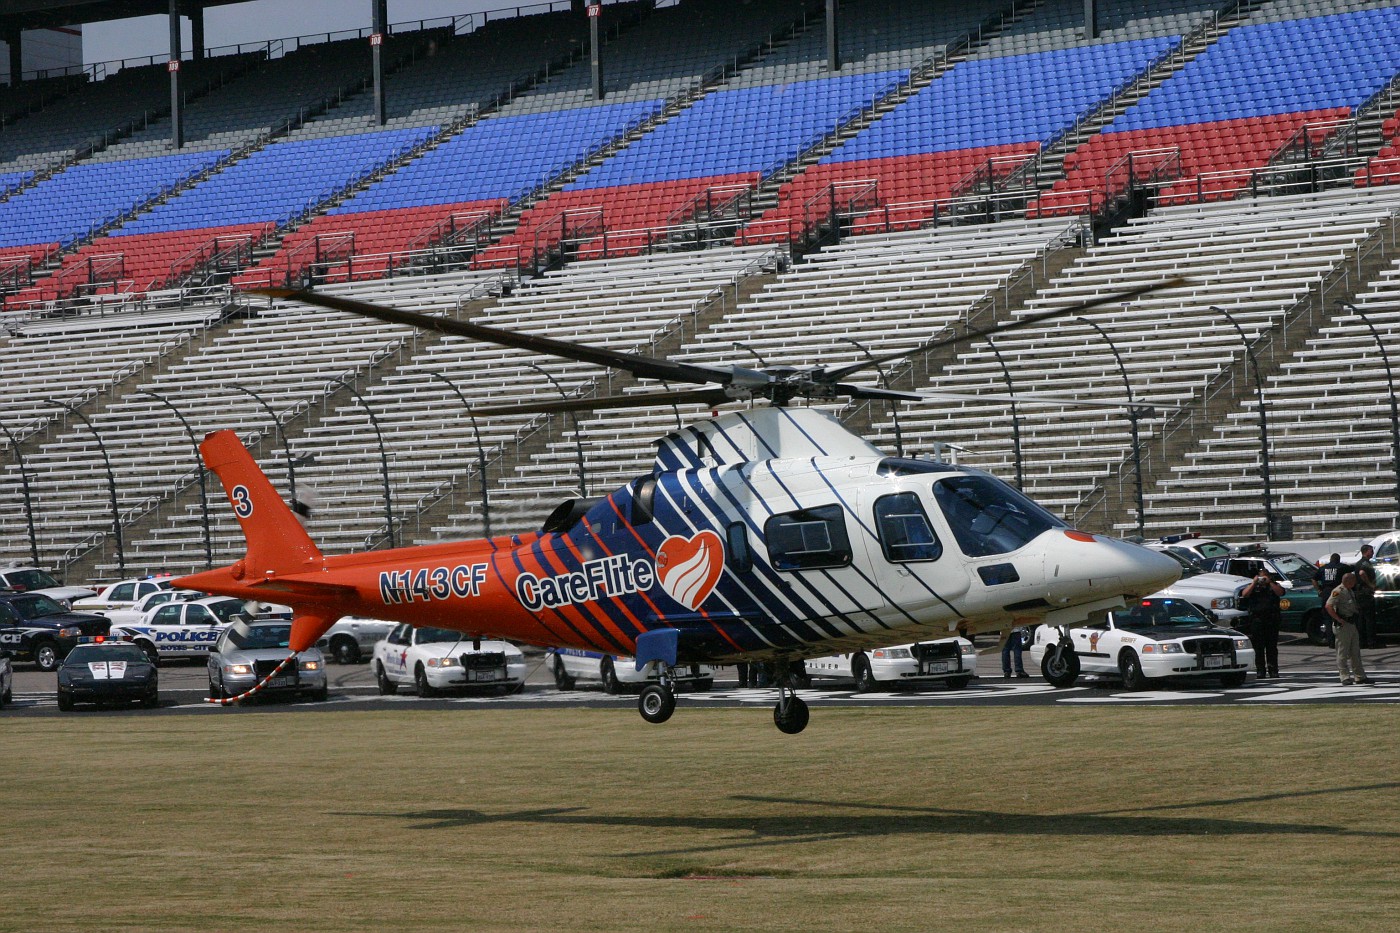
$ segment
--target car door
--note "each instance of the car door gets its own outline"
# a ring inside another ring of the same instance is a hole
[[[19,651],[22,639],[23,621],[15,610],[7,603],[0,603],[0,650]]]
[[[204,653],[210,650],[225,626],[214,614],[208,606],[196,604],[185,606],[183,625],[185,632],[185,643],[189,653]]]
[[[397,627],[388,637],[383,659],[386,675],[392,680],[399,683],[409,682],[408,669],[408,650],[411,643],[412,627],[406,624]]]
[[[146,629],[146,633],[155,646],[158,656],[168,657],[180,654],[182,650],[181,644],[178,638],[181,629],[183,605],[165,605],[156,610],[142,628]]]
[[[1088,625],[1071,629],[1075,651],[1079,656],[1082,670],[1088,672],[1117,672],[1116,651],[1115,639],[1108,635],[1116,629],[1106,617],[1103,621]]]

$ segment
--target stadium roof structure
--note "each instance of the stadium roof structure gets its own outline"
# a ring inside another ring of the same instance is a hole
[[[25,30],[68,26],[148,15],[169,15],[170,0],[6,0],[0,13],[0,33],[10,32],[16,29]],[[187,15],[195,10],[240,2],[244,0],[185,0],[180,5],[181,15]]]

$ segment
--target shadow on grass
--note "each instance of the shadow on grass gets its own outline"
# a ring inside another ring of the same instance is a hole
[[[343,816],[401,821],[418,831],[451,830],[495,824],[614,827],[639,830],[734,834],[743,837],[732,842],[641,852],[617,853],[617,857],[694,854],[740,848],[794,845],[847,838],[972,835],[1091,837],[1102,836],[1150,837],[1288,835],[1370,839],[1400,839],[1400,833],[1296,822],[1185,816],[1176,817],[1140,815],[1148,811],[1212,807],[1398,788],[1400,781],[1144,808],[1140,810],[1043,814],[928,807],[905,807],[867,803],[741,795],[730,800],[813,811],[786,814],[682,815],[616,815],[584,807],[545,808],[493,813],[470,809],[437,809],[375,814],[343,812]]]

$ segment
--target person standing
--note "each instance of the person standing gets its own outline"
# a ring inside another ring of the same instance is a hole
[[[1362,662],[1358,632],[1355,623],[1358,611],[1354,590],[1358,579],[1353,571],[1343,575],[1342,582],[1330,595],[1325,605],[1326,611],[1332,619],[1336,642],[1336,656],[1340,680],[1343,685],[1366,684],[1374,683],[1366,675]]]
[[[1267,571],[1261,567],[1251,581],[1241,592],[1242,601],[1249,612],[1251,621],[1250,635],[1255,651],[1257,674],[1259,680],[1278,678],[1278,640],[1281,623],[1281,598],[1284,591],[1281,585],[1271,577]]]
[[[1377,576],[1373,559],[1374,549],[1368,544],[1360,548],[1360,559],[1353,569],[1357,577],[1356,585],[1354,593],[1358,607],[1357,629],[1361,648],[1375,648],[1379,646],[1375,629],[1375,593],[1377,586]]]
[[[1315,587],[1320,597],[1325,600],[1341,583],[1342,576],[1352,568],[1342,562],[1339,553],[1332,553],[1329,562],[1320,566],[1315,573]],[[1324,641],[1327,647],[1335,647],[1335,641],[1331,619],[1327,617]]]
[[[1003,644],[1001,652],[1001,662],[1004,678],[1009,679],[1013,676],[1013,662],[1015,677],[1020,678],[1029,678],[1023,667],[1023,644],[1022,640],[1023,630],[1019,628],[1011,631]]]

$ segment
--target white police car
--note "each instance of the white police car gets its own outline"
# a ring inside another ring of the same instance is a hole
[[[1218,625],[1210,613],[1183,599],[1155,595],[1141,599],[1127,608],[1108,613],[1103,622],[1070,630],[1074,650],[1073,654],[1055,652],[1061,629],[1045,625],[1039,626],[1029,650],[1032,662],[1040,666],[1044,676],[1056,687],[1071,687],[1080,673],[1119,675],[1128,690],[1143,690],[1152,679],[1216,677],[1227,687],[1241,687],[1254,663],[1254,652],[1250,640],[1238,631]]]
[[[181,601],[189,601],[207,597],[209,594],[194,590],[178,589],[159,589],[153,592],[149,592],[139,598],[127,608],[114,608],[95,610],[98,614],[105,616],[114,626],[123,626],[137,624],[156,608],[167,603]]]
[[[372,652],[375,645],[386,638],[398,623],[354,616],[346,616],[337,621],[317,642],[316,646],[331,656],[340,664],[357,664]]]
[[[72,608],[78,611],[93,612],[104,615],[116,622],[111,613],[120,610],[131,610],[142,598],[171,588],[170,575],[162,575],[129,579],[116,582],[103,587],[96,595],[74,601]]]
[[[561,690],[572,690],[580,680],[601,683],[606,693],[613,694],[658,681],[657,664],[647,664],[641,672],[636,669],[635,659],[629,656],[617,656],[575,649],[549,648],[544,661],[554,677],[556,687]],[[675,682],[678,687],[694,691],[709,691],[714,683],[714,668],[703,664],[678,665],[675,669]]]
[[[928,642],[914,643],[806,660],[806,674],[812,679],[827,678],[854,679],[857,691],[866,692],[898,684],[922,684],[942,682],[952,689],[960,689],[968,684],[976,672],[976,652],[973,643],[965,638],[956,637]]]
[[[252,616],[242,601],[224,597],[205,597],[188,601],[169,601],[151,610],[139,622],[111,627],[111,636],[136,643],[155,664],[168,659],[206,657],[221,634],[235,618]]]
[[[515,693],[522,689],[527,675],[526,664],[523,654],[514,644],[499,640],[476,640],[458,631],[428,627],[417,628],[401,623],[374,647],[372,665],[380,694],[395,694],[400,686],[414,686],[420,697],[429,697],[448,689],[491,688],[501,692]]]

